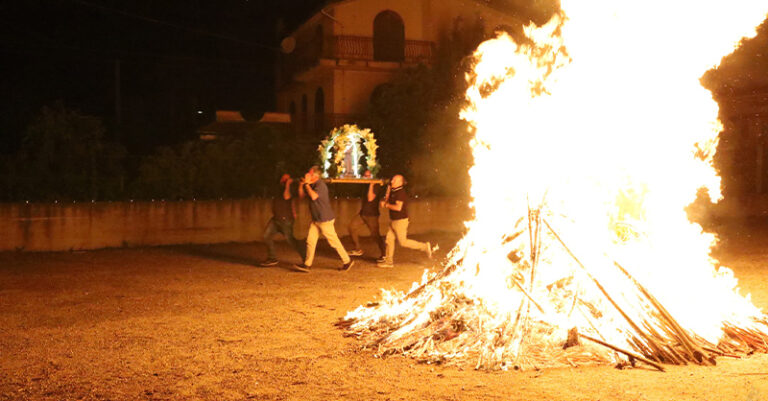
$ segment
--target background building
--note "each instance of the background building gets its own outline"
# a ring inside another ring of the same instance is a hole
[[[401,69],[434,62],[437,45],[459,24],[481,24],[489,34],[494,30],[520,30],[523,22],[515,16],[516,8],[508,5],[504,7],[482,0],[346,0],[331,2],[314,14],[285,38],[282,45],[284,53],[279,61],[277,79],[277,110],[291,115],[294,128],[299,134],[318,135],[344,123],[358,122],[365,112],[371,97],[379,86],[391,81]]]

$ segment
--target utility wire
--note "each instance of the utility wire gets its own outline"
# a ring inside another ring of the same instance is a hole
[[[69,0],[75,3],[88,7],[94,8],[131,18],[166,26],[195,33],[197,34],[234,42],[245,45],[252,46],[275,51],[280,51],[279,48],[261,43],[246,41],[241,39],[212,32],[189,27],[174,23],[142,15],[111,7],[82,0]]]

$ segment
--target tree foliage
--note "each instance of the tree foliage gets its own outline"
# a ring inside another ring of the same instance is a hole
[[[381,144],[381,158],[385,174],[402,173],[409,177],[412,191],[422,195],[458,195],[467,193],[469,187],[468,170],[471,164],[471,151],[468,145],[470,136],[468,124],[459,119],[459,113],[463,105],[466,88],[465,74],[470,68],[469,57],[479,43],[488,38],[485,28],[480,20],[469,22],[457,18],[452,30],[440,40],[435,60],[431,66],[422,65],[405,71],[390,83],[377,88],[372,97],[368,119]]]
[[[20,200],[79,200],[113,198],[121,192],[125,151],[122,146],[105,140],[104,136],[105,130],[101,120],[64,107],[61,103],[50,107],[44,107],[25,132],[21,148],[16,155],[6,158],[5,163],[3,185],[5,189],[2,196],[7,200],[15,199]]]
[[[231,198],[268,195],[269,190],[274,188],[280,173],[298,173],[314,155],[305,150],[312,147],[297,145],[285,129],[272,126],[262,125],[238,137],[225,137],[211,142],[195,140],[173,147],[161,147],[152,155],[144,159],[139,168],[139,175],[133,186],[133,195],[140,198],[190,199],[195,198],[209,199],[223,197]]]
[[[134,168],[128,168],[130,163],[122,146],[105,140],[105,129],[100,120],[59,105],[45,107],[27,128],[22,146],[15,155],[0,156],[0,200],[9,201],[92,200],[157,199],[201,199],[232,198],[267,195],[275,186],[278,176],[284,172],[298,173],[314,162],[316,143],[302,143],[281,126],[255,125],[236,136],[226,137],[213,141],[193,140],[173,146],[159,148],[153,153],[138,160]]]

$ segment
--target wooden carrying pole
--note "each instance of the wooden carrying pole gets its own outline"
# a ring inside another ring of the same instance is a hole
[[[377,179],[355,178],[329,178],[325,179],[326,183],[333,184],[366,184],[377,183],[382,185],[386,184],[384,179]]]

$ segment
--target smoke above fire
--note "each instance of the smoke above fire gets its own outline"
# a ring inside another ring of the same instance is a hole
[[[348,313],[343,323],[350,334],[363,338],[381,354],[400,352],[426,361],[474,364],[481,368],[537,367],[599,362],[713,363],[714,357],[766,350],[766,316],[739,292],[734,274],[709,256],[716,238],[688,219],[684,208],[696,199],[697,189],[706,188],[713,202],[720,199],[720,180],[712,164],[719,132],[718,105],[698,79],[735,49],[742,38],[755,36],[755,27],[765,19],[768,3],[752,0],[721,2],[599,0],[595,1],[561,0],[562,11],[541,27],[526,26],[527,42],[517,43],[505,33],[480,45],[474,56],[474,69],[468,76],[467,106],[460,116],[471,125],[474,164],[470,171],[473,219],[466,223],[467,233],[451,252],[441,272],[428,274],[407,293],[385,292],[381,301]]]

